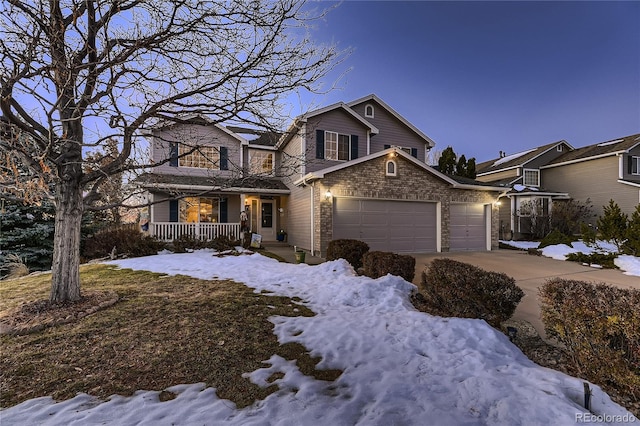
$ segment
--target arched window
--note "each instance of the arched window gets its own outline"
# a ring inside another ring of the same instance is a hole
[[[397,176],[397,165],[395,161],[393,160],[387,160],[387,161],[385,165],[385,172],[386,176]]]
[[[365,117],[368,118],[374,118],[374,109],[373,105],[369,104],[368,103],[365,107]]]

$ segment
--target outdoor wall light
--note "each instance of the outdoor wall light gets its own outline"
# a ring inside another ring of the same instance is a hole
[[[332,194],[330,190],[327,190],[325,194],[325,198],[326,200],[330,200],[332,198]]]

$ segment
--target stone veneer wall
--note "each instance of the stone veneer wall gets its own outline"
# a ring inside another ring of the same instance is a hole
[[[400,156],[395,159],[397,163],[397,176],[391,177],[385,175],[385,164],[388,157],[380,157],[328,174],[321,180],[314,183],[314,251],[320,251],[320,255],[325,255],[328,244],[333,238],[332,210],[334,201],[325,199],[326,190],[330,190],[333,196],[396,200],[428,201],[441,203],[441,251],[449,251],[449,227],[450,211],[449,207],[451,202],[483,203],[492,205],[491,222],[491,249],[498,249],[498,232],[499,228],[498,207],[494,205],[498,194],[494,192],[474,190],[453,189],[451,185]]]

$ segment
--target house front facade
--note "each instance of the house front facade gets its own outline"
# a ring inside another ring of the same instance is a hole
[[[288,244],[324,257],[329,242],[334,239],[353,238],[367,242],[373,250],[400,252],[430,252],[456,250],[490,250],[498,246],[498,211],[495,203],[502,188],[473,181],[461,182],[428,166],[425,159],[434,142],[374,94],[348,103],[339,103],[307,113],[297,118],[282,135],[265,142],[262,134],[257,140],[242,133],[243,129],[214,124],[202,117],[190,117],[178,123],[156,128],[150,133],[153,161],[159,166],[137,180],[147,190],[151,202],[150,233],[167,241],[185,234],[200,238],[213,238],[220,234],[240,236],[241,212],[246,211],[248,229],[262,236],[263,241],[275,240],[279,229],[286,231]]]

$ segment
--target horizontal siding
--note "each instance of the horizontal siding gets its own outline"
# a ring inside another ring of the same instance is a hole
[[[509,178],[517,178],[517,169],[513,169],[504,171],[476,177],[476,180],[483,182],[491,182]]]
[[[151,222],[169,222],[169,201],[165,201],[151,206]],[[156,202],[167,199],[166,197],[156,194],[151,194],[151,201]]]
[[[632,150],[627,154],[623,156],[623,162],[622,167],[623,175],[623,179],[630,181],[640,183],[640,175],[632,175],[629,171],[629,157],[640,157],[640,145]]]
[[[291,193],[288,199],[286,212],[286,217],[288,240],[289,245],[293,245],[307,250],[311,250],[311,186],[303,187],[305,188],[292,186],[290,189]]]
[[[426,142],[417,134],[380,105],[371,99],[367,101],[353,106],[352,109],[357,112],[360,116],[365,117],[365,105],[372,105],[374,108],[374,118],[364,118],[379,130],[379,134],[371,136],[371,144],[370,153],[374,153],[383,150],[385,145],[397,146],[417,149],[417,158],[424,163],[425,159],[425,150]]]
[[[561,155],[565,154],[568,150],[568,147],[564,144],[562,144],[563,150],[561,151],[557,151],[557,147],[552,148],[526,164],[525,167],[535,169],[541,166],[548,164],[553,160]]]
[[[290,180],[296,180],[304,175],[304,171],[302,165],[305,159],[305,157],[302,152],[303,133],[299,133],[291,137],[293,138],[286,144],[282,150],[281,159],[282,157],[280,174],[281,176],[290,178]],[[312,154],[307,154],[308,156]]]
[[[171,167],[168,162],[152,169],[153,173],[176,175],[206,176],[212,174],[227,177],[237,173],[242,167],[240,155],[241,143],[236,139],[216,127],[193,124],[187,125],[177,125],[167,129],[163,129],[155,132],[153,138],[152,159],[156,164],[165,160],[170,156],[170,143],[181,142],[190,147],[200,145],[222,146],[228,148],[228,162],[229,170],[225,171],[214,169],[206,169],[183,167]]]
[[[542,170],[541,177],[543,187],[550,190],[562,192],[568,192],[569,196],[576,200],[583,202],[590,198],[596,215],[602,215],[604,207],[612,198],[626,214],[631,214],[639,202],[639,188],[624,184],[618,183],[619,162],[618,157],[612,156]]]
[[[344,163],[344,161],[337,161],[321,159],[316,159],[316,130],[320,130],[336,132],[341,134],[354,135],[358,135],[358,157],[362,157],[367,155],[367,130],[365,126],[343,110],[339,109],[330,111],[315,117],[310,118],[307,122],[306,127],[307,149],[306,153],[307,157],[306,168],[307,173]]]

